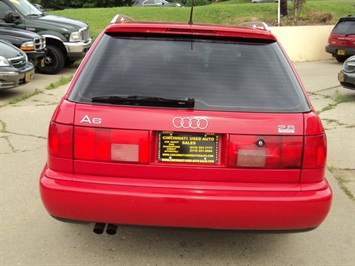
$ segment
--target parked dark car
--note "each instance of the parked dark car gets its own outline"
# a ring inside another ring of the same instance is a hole
[[[30,62],[28,60],[26,53],[11,44],[6,41],[0,40],[0,89],[9,89],[28,82],[33,78],[34,74],[34,65]]]
[[[344,62],[348,58],[353,55],[355,55],[355,16],[350,15],[345,17],[341,17],[333,29],[328,39],[328,43],[325,49],[326,52],[332,54],[338,62]]]
[[[27,55],[30,62],[35,66],[40,65],[38,66],[44,65],[44,57],[46,53],[46,42],[44,37],[39,35],[36,33],[30,31],[14,28],[0,27],[0,39],[7,41],[11,43],[15,46],[24,51]]]
[[[47,74],[56,74],[65,66],[69,66],[77,60],[83,58],[89,49],[92,43],[90,36],[89,26],[84,22],[64,17],[45,14],[39,10],[26,0],[18,0],[14,1],[10,0],[0,0],[0,26],[11,28],[16,28],[28,30],[29,29],[46,38],[46,43],[47,51],[43,66],[37,66],[37,69],[41,72]]]
[[[169,2],[165,0],[138,0],[134,2],[133,6],[156,6],[173,7],[180,7],[183,6],[179,3],[173,2]]]
[[[344,62],[342,70],[338,73],[338,79],[341,84],[343,87],[348,89],[355,90],[355,56],[352,56],[349,58]]]
[[[130,21],[122,15],[114,18],[111,24],[102,32],[77,71],[64,97],[58,106],[49,124],[48,143],[48,159],[40,178],[40,191],[43,202],[50,215],[60,220],[95,223],[94,232],[102,233],[107,223],[106,233],[113,234],[118,224],[219,229],[301,231],[314,229],[322,223],[331,208],[332,191],[325,177],[327,147],[325,130],[319,117],[310,102],[304,87],[282,47],[265,23],[249,22],[242,26],[206,25],[190,23],[169,23]]]

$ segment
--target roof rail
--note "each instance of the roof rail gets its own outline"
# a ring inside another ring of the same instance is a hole
[[[118,14],[111,20],[111,24],[117,23],[118,22],[122,22],[120,23],[127,22],[135,20],[134,19],[130,17],[123,14]]]
[[[239,24],[239,26],[244,27],[250,28],[253,29],[259,29],[267,31],[270,31],[270,29],[268,25],[264,22],[258,21],[253,21],[249,22],[244,22]]]

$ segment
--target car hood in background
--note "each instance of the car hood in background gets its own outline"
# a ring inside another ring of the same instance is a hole
[[[6,58],[12,58],[20,56],[24,56],[26,54],[11,44],[8,43],[0,40],[0,56],[2,56]]]
[[[15,39],[19,41],[25,41],[32,40],[36,38],[40,38],[40,36],[36,33],[29,31],[16,28],[14,28],[0,27],[0,39],[8,40],[9,41],[11,39]],[[7,38],[10,37],[12,38]]]
[[[54,26],[55,27],[62,27],[68,30],[68,32],[72,31],[76,31],[82,28],[88,27],[89,26],[85,23],[81,21],[68,18],[59,16],[42,14],[44,15],[40,16],[33,16],[29,18],[33,21],[36,21],[45,24]]]

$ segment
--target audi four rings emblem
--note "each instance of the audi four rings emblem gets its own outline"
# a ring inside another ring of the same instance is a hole
[[[174,127],[180,129],[178,128],[189,129],[199,129],[203,130],[207,128],[208,127],[208,123],[207,119],[203,118],[198,118],[180,117],[175,117],[172,122]]]

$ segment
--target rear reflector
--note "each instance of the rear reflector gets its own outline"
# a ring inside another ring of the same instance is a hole
[[[103,161],[119,161],[124,162],[147,163],[148,161],[149,137],[149,131],[121,130],[117,130],[93,128],[81,127],[76,127],[74,133],[74,158],[80,160]]]
[[[238,151],[237,162],[237,166],[240,167],[264,167],[266,162],[266,154],[265,150],[262,149],[258,150],[245,150],[241,149]]]
[[[111,160],[118,161],[138,162],[139,160],[139,145],[133,144],[111,144]]]

